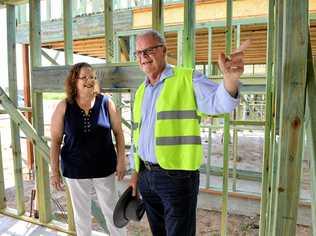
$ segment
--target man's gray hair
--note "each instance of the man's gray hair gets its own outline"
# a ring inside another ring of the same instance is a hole
[[[152,29],[148,30],[146,30],[138,34],[137,33],[137,37],[136,39],[143,37],[150,36],[151,36],[155,39],[161,44],[165,45],[166,41],[164,37],[157,31]]]

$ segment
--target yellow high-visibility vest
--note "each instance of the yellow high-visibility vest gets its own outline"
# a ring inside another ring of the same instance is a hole
[[[173,68],[174,75],[164,81],[161,92],[156,103],[155,139],[155,154],[159,165],[164,169],[183,170],[197,170],[200,166],[202,159],[202,150],[200,132],[200,120],[197,111],[197,107],[194,94],[192,78],[193,70],[184,68]],[[134,117],[133,128],[135,169],[138,173],[139,169],[140,161],[138,152],[139,148],[139,139],[141,119],[141,109],[145,88],[145,82],[136,90],[133,114]]]

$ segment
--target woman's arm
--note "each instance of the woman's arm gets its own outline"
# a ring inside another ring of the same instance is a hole
[[[115,106],[114,102],[110,99],[109,98],[108,105],[108,110],[109,110],[111,126],[115,137],[116,142],[117,158],[117,163],[116,174],[118,178],[118,180],[122,180],[124,177],[126,169],[125,162],[125,145],[123,132],[121,124],[121,117]]]
[[[50,152],[51,168],[52,174],[51,179],[51,183],[56,190],[63,190],[62,183],[62,181],[59,170],[59,162],[60,150],[63,136],[64,124],[64,116],[66,108],[66,103],[63,99],[63,101],[59,102],[52,116],[51,121],[51,147]]]

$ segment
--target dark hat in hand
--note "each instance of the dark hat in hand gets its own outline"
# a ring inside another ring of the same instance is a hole
[[[140,221],[145,211],[144,204],[141,199],[138,198],[133,196],[132,195],[133,188],[130,185],[121,196],[116,205],[114,211],[113,216],[113,220],[116,227],[121,228],[127,225],[130,220],[136,221]]]

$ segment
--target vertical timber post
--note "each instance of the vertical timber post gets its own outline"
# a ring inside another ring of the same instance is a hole
[[[39,219],[41,223],[46,223],[50,222],[52,218],[51,209],[51,198],[49,180],[49,171],[48,164],[36,148],[35,151],[36,181],[37,193],[37,201],[39,209]],[[37,67],[41,66],[41,29],[40,0],[29,0],[30,32],[30,46],[31,64],[31,68]],[[44,136],[43,106],[43,98],[42,93],[36,92],[32,92],[32,104],[33,124],[39,136]]]
[[[7,39],[8,61],[9,95],[14,104],[17,106],[17,86],[16,49],[16,38],[15,5],[7,5]],[[25,211],[24,200],[23,174],[22,165],[21,151],[20,140],[20,131],[18,125],[16,125],[12,119],[10,119],[11,131],[11,142],[13,161],[14,174],[16,193],[16,197],[17,211],[18,215],[23,215]]]
[[[282,69],[280,103],[280,137],[278,151],[277,180],[275,189],[276,193],[275,204],[275,216],[273,220],[272,231],[272,236],[285,235],[295,235],[297,218],[297,212],[299,197],[301,172],[303,129],[304,116],[305,108],[305,92],[307,67],[308,35],[308,0],[299,1],[295,0],[285,0],[284,8],[283,41],[282,48],[283,52],[282,63]],[[294,96],[297,99],[290,99]]]

